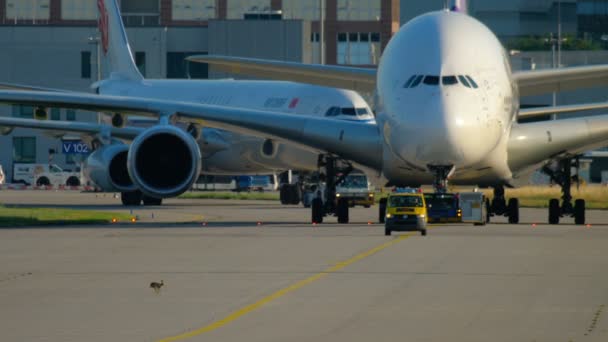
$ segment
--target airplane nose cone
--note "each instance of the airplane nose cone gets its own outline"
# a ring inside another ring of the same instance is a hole
[[[444,93],[439,93],[426,105],[418,106],[410,112],[405,114],[406,119],[400,122],[398,130],[401,133],[392,135],[393,146],[397,146],[397,153],[404,159],[415,164],[420,167],[426,167],[430,165],[449,165],[466,166],[480,161],[495,147],[498,137],[494,136],[489,137],[487,129],[480,117],[480,108],[475,108],[474,102],[457,98],[454,94]]]

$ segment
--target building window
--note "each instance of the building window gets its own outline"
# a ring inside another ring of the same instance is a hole
[[[227,9],[227,19],[243,19],[246,13],[258,13],[271,12],[270,0],[228,0]]]
[[[195,63],[186,61],[186,57],[194,55],[208,54],[204,52],[167,52],[167,78],[183,78],[204,79],[208,79],[208,64],[204,63]]]
[[[338,45],[337,58],[338,64],[363,65],[377,65],[380,57],[380,35],[377,33],[338,33]]]
[[[6,0],[6,19],[13,20],[17,20],[21,19],[28,20],[48,20],[50,17],[50,0]]]
[[[217,7],[216,0],[172,0],[172,19],[178,21],[178,20],[201,21],[212,19],[217,17]]]
[[[13,105],[12,108],[12,115],[13,117],[22,118],[32,119],[33,115],[34,107],[30,106],[18,105]]]
[[[13,137],[13,161],[16,163],[36,163],[36,137]]]
[[[379,21],[381,14],[381,0],[337,0],[337,6],[338,20],[343,21]]]
[[[61,18],[64,20],[97,20],[97,0],[61,0]]]
[[[136,14],[151,14],[155,13],[156,14],[160,13],[159,8],[160,10],[160,1],[156,0],[121,0],[120,3],[121,13]]]
[[[137,67],[142,75],[143,76],[145,77],[146,75],[146,57],[145,52],[136,52],[135,55],[135,62]]]
[[[127,26],[155,26],[160,24],[160,0],[121,0],[120,4],[123,22]]]
[[[282,11],[284,19],[292,19],[315,20],[319,20],[320,16],[319,1],[313,0],[314,1],[291,0],[282,0]]]
[[[50,113],[51,111],[51,120],[53,120],[57,121],[61,120],[60,113],[60,109],[58,108],[51,108]]]
[[[90,79],[91,77],[91,52],[89,51],[82,51],[81,54],[81,78],[86,79]]]
[[[311,33],[311,53],[312,53],[311,57],[311,61],[313,64],[317,64],[321,63],[320,48],[320,34],[318,33]]]
[[[66,120],[69,121],[76,121],[76,114],[75,110],[68,109],[67,111],[66,109]]]

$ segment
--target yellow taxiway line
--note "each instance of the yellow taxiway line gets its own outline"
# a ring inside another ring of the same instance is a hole
[[[198,336],[212,331],[222,327],[230,323],[247,314],[252,312],[273,301],[299,289],[307,285],[323,278],[332,273],[334,273],[354,263],[371,256],[389,247],[414,235],[415,234],[409,233],[396,238],[355,256],[345,261],[339,262],[321,272],[293,284],[255,302],[239,309],[231,313],[225,317],[210,324],[194,330],[159,340],[159,342],[166,342],[182,340]]]

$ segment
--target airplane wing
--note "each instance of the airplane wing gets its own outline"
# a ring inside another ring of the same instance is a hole
[[[172,115],[179,121],[195,123],[203,127],[218,128],[265,138],[274,138],[307,148],[332,154],[377,170],[381,170],[382,158],[382,145],[378,127],[375,123],[340,120],[326,118],[216,106],[182,102],[130,97],[113,96],[78,93],[63,93],[24,91],[0,91],[0,103],[29,105],[47,107],[74,108],[102,112],[117,112],[129,115],[157,117],[165,115]],[[54,122],[44,121],[47,125]],[[0,125],[9,123],[0,121]],[[13,118],[6,118],[10,120],[18,120]]]
[[[601,103],[596,103],[578,104],[570,105],[554,106],[531,108],[520,109],[518,113],[518,119],[524,119],[538,117],[555,114],[557,115],[562,114],[576,112],[588,111],[593,110],[604,109],[608,108],[608,102],[599,102]]]
[[[190,61],[210,64],[216,70],[227,72],[233,74],[242,74],[266,79],[283,80],[319,85],[365,92],[372,92],[375,90],[376,78],[376,69],[328,65],[308,64],[260,59],[236,57],[205,55],[194,55],[186,58]]]
[[[21,84],[17,84],[0,82],[0,89],[11,90],[26,90],[41,91],[62,92],[71,92],[71,91],[53,88],[49,88],[34,86]]]
[[[520,96],[526,96],[544,94],[563,91],[601,86],[608,86],[608,65],[593,65],[589,66],[570,67],[564,68],[514,72],[513,76],[519,87],[520,92]]]
[[[608,115],[599,115],[586,117],[557,120],[544,121],[514,125],[511,134],[508,147],[508,160],[510,168],[516,173],[534,170],[548,161],[577,155],[590,150],[608,146]]]
[[[132,140],[143,131],[143,129],[134,127],[117,128],[107,125],[70,121],[58,121],[27,119],[8,117],[0,117],[0,134],[9,134],[15,128],[27,128],[38,129],[55,132],[59,135],[64,135],[70,133],[74,133],[92,135],[98,134],[107,130],[115,137],[128,140]]]

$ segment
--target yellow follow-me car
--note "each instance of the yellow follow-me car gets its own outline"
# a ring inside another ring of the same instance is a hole
[[[390,235],[394,231],[420,231],[421,235],[425,236],[427,231],[426,229],[428,217],[427,210],[423,193],[414,190],[410,191],[398,191],[388,195],[385,220],[385,235]]]

